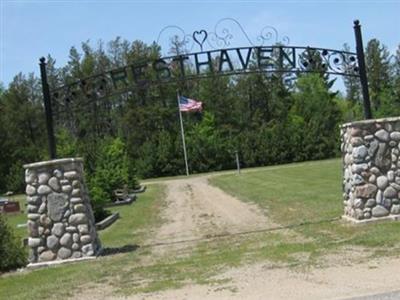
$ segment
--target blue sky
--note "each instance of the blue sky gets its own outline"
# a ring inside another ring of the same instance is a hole
[[[273,26],[283,35],[289,36],[291,45],[306,46],[315,46],[338,49],[346,42],[354,49],[353,19],[359,19],[362,25],[364,44],[370,39],[376,37],[388,47],[392,54],[400,42],[400,1],[245,1],[100,1],[16,1],[0,0],[1,10],[0,21],[1,25],[0,36],[0,81],[6,86],[18,72],[26,73],[33,72],[38,73],[38,58],[50,54],[57,60],[57,66],[62,66],[66,63],[71,45],[79,48],[82,41],[90,40],[94,44],[100,39],[106,42],[118,36],[131,41],[137,39],[150,43],[156,40],[161,29],[168,25],[179,25],[188,33],[201,29],[212,30],[219,19],[229,17],[237,19],[251,38],[255,39],[261,28],[267,25]],[[247,46],[244,38],[239,33],[235,37],[235,46]]]

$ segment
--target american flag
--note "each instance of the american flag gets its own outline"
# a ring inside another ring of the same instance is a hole
[[[202,109],[202,103],[201,101],[197,101],[189,98],[183,97],[185,96],[180,96],[179,101],[179,108],[181,112],[188,112],[201,111]]]

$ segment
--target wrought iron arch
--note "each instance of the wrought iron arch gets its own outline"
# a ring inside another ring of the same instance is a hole
[[[92,102],[128,92],[144,85],[165,84],[185,80],[189,80],[217,75],[221,76],[257,73],[279,73],[292,74],[316,72],[336,75],[358,77],[362,86],[365,118],[372,118],[370,107],[364,56],[361,33],[361,28],[358,20],[354,21],[354,29],[356,40],[356,52],[338,50],[316,47],[290,46],[288,36],[280,36],[276,28],[269,26],[263,27],[253,41],[238,21],[232,18],[223,18],[216,23],[212,32],[204,29],[194,31],[190,34],[186,33],[180,26],[170,25],[163,28],[158,35],[157,41],[158,45],[167,31],[174,30],[177,43],[182,47],[177,55],[164,56],[154,60],[145,60],[97,74],[57,87],[50,87],[47,82],[45,58],[40,58],[40,64],[50,155],[52,159],[56,157],[53,123],[54,113],[52,109],[52,103],[66,111],[70,110],[71,105],[79,100],[80,107]],[[240,47],[232,47],[234,35],[232,29],[227,24],[234,26],[242,34],[242,38],[250,46]],[[189,63],[195,67],[195,74],[185,74],[185,66]],[[172,74],[171,69],[172,65],[178,68],[178,75]],[[149,69],[154,76],[147,77]],[[197,47],[198,51],[193,51]]]

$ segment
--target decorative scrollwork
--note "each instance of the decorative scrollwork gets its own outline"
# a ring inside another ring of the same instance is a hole
[[[105,97],[111,93],[114,88],[111,78],[106,74],[98,74],[100,75],[93,76],[64,86],[53,90],[51,96],[54,103],[58,108],[62,112],[66,112],[74,109],[84,102],[89,102],[93,100]]]
[[[279,34],[276,28],[271,26],[266,26],[262,28],[260,33],[257,39],[260,43],[260,46],[264,46],[267,43],[273,44],[288,45],[290,41],[288,36],[283,36],[280,40]]]
[[[174,25],[170,25],[165,27],[159,32],[156,43],[160,44],[161,41],[164,33],[169,30],[171,30],[175,33],[171,36],[169,36],[169,42],[172,46],[179,47],[183,52],[188,53],[186,52],[191,52],[194,46],[194,33],[191,35],[187,34],[181,27]]]
[[[298,54],[299,67],[300,71],[317,71],[327,73],[348,75],[351,76],[358,76],[358,66],[357,62],[356,55],[353,53],[342,51],[326,49],[319,49],[307,47],[304,51]]]
[[[214,27],[214,32],[210,33],[216,38],[216,41],[220,41],[220,43],[216,43],[216,45],[209,44],[211,48],[215,49],[218,48],[223,47],[227,47],[231,46],[231,41],[234,37],[234,34],[232,32],[232,28],[228,25],[235,25],[243,35],[247,41],[248,42],[252,45],[254,45],[251,41],[249,37],[241,25],[238,21],[232,18],[224,18],[220,20],[219,20]],[[222,41],[223,45],[220,45]]]
[[[214,27],[214,31],[208,31],[204,29],[196,30],[191,34],[187,34],[181,27],[174,25],[170,25],[163,28],[160,32],[157,39],[157,43],[160,43],[165,32],[172,30],[176,33],[169,39],[175,38],[175,45],[177,42],[185,53],[192,51],[194,45],[197,45],[202,52],[206,44],[211,49],[218,49],[232,46],[232,43],[235,36],[234,32],[240,33],[245,41],[252,46],[279,45],[289,45],[289,38],[286,36],[280,37],[277,29],[271,26],[267,26],[263,27],[254,42],[249,36],[240,23],[235,18],[223,18],[216,23]]]

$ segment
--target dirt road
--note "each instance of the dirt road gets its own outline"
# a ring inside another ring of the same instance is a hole
[[[245,299],[281,300],[351,299],[355,297],[385,293],[384,295],[398,295],[394,291],[399,290],[400,274],[400,260],[392,258],[382,258],[366,263],[354,264],[354,258],[362,254],[363,249],[350,249],[347,259],[343,253],[327,259],[331,262],[324,268],[311,268],[304,270],[297,268],[274,268],[267,262],[257,263],[228,270],[212,278],[219,284],[207,285],[188,284],[178,289],[172,289],[158,292],[137,294],[121,298],[113,295],[112,288],[103,285],[85,294],[80,293],[76,299],[101,299],[162,300]],[[267,228],[277,226],[268,220],[267,213],[260,210],[257,206],[243,202],[208,184],[207,177],[196,177],[186,179],[170,180],[163,182],[167,188],[166,203],[163,213],[164,222],[152,235],[148,244],[165,243],[165,246],[155,247],[150,257],[173,257],[178,254],[189,255],[196,244],[196,239],[227,233],[232,233]],[[190,239],[195,243],[173,243]]]
[[[239,200],[227,194],[221,190],[208,184],[207,177],[196,177],[187,179],[172,180],[165,182],[167,190],[166,207],[163,212],[162,216],[165,221],[163,225],[157,232],[152,240],[152,243],[169,242],[197,239],[223,234],[240,232],[272,227],[274,225],[267,218],[265,214],[256,206]],[[169,251],[171,250],[171,245],[168,245]],[[157,246],[157,251],[162,248]],[[178,245],[174,247],[182,247]]]
[[[367,264],[347,265],[340,265],[341,259],[336,258],[339,265],[303,271],[286,268],[276,269],[271,269],[268,264],[257,264],[230,270],[218,276],[219,279],[230,279],[229,283],[216,286],[196,285],[189,284],[179,289],[132,296],[129,299],[249,299],[269,299],[273,300],[286,299],[296,300],[303,299],[345,299],[365,295],[370,295],[399,289],[400,275],[400,261],[396,259],[381,259]],[[230,233],[271,227],[275,226],[257,206],[243,202],[208,184],[207,177],[197,177],[193,178],[166,181],[167,189],[167,206],[163,213],[165,222],[155,236],[154,241],[175,241],[200,238],[223,233]],[[168,255],[174,250],[170,244],[168,250],[164,248]]]
[[[161,300],[172,299],[176,300],[185,299],[190,300],[217,299],[225,300],[246,299],[251,300],[255,299],[264,300],[340,300],[351,299],[355,297],[370,295],[399,290],[400,275],[398,271],[400,267],[400,261],[393,259],[385,259],[366,264],[332,267],[321,269],[308,270],[304,272],[291,270],[286,268],[278,269],[270,269],[267,265],[259,264],[234,269],[222,274],[218,278],[230,278],[231,282],[217,286],[193,285],[188,285],[180,289],[142,295],[137,295],[128,299],[150,299]],[[382,298],[386,299],[399,299],[397,298]]]

